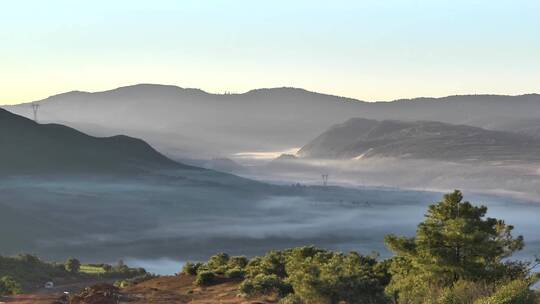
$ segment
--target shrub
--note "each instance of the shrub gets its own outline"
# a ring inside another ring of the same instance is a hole
[[[287,252],[279,251],[272,251],[262,257],[258,257],[250,260],[245,268],[247,277],[252,278],[260,274],[272,275],[273,274],[281,278],[285,278],[287,275],[285,268],[286,266],[286,260]]]
[[[488,296],[492,294],[494,289],[493,284],[489,284],[485,282],[479,282],[465,281],[461,280],[453,284],[452,288],[445,288],[442,292],[437,301],[438,304],[453,304],[470,303],[474,303],[477,299]]]
[[[132,284],[126,280],[118,280],[114,282],[113,285],[114,286],[121,289],[124,288],[131,286]]]
[[[80,261],[74,258],[69,258],[65,263],[65,267],[66,271],[73,273],[75,273],[79,272],[81,264]]]
[[[374,270],[377,263],[375,258],[352,253],[348,255],[326,251],[317,251],[314,256],[306,255],[304,249],[294,249],[287,263],[288,280],[293,287],[296,295],[307,302],[337,303],[343,301],[350,303],[383,303],[387,301],[384,293],[384,283],[387,276]]]
[[[182,273],[186,275],[197,275],[197,273],[201,267],[202,265],[202,263],[197,263],[187,262],[183,267],[181,273]]]
[[[244,256],[234,256],[230,258],[228,262],[228,268],[231,269],[237,268],[242,269],[244,269],[248,264],[249,260]]]
[[[240,291],[247,295],[277,293],[281,295],[289,294],[294,290],[297,298],[310,303],[337,303],[342,300],[351,303],[377,303],[386,302],[387,298],[384,293],[384,288],[391,279],[388,271],[390,263],[386,262],[379,263],[375,257],[365,256],[355,253],[346,255],[309,246],[279,251],[273,251],[262,257],[257,257],[250,260],[245,268],[246,274],[246,280],[241,284]]]
[[[208,269],[209,270],[215,273],[219,274],[223,274],[228,270],[227,266],[230,258],[228,254],[224,253],[219,253],[209,258],[211,259],[208,260],[208,261],[206,265]]]
[[[277,294],[281,296],[285,296],[293,291],[291,285],[287,283],[276,275],[274,274],[269,275],[263,274],[258,274],[257,276],[244,280],[240,286],[240,291],[244,294],[249,296],[256,295],[260,295]]]
[[[12,295],[16,294],[21,293],[22,290],[20,284],[13,278],[9,276],[5,276],[1,278],[0,279],[0,296],[5,295]]]
[[[243,279],[245,276],[245,271],[239,268],[232,268],[234,269],[229,269],[225,274],[226,277],[232,279]]]
[[[285,267],[286,267],[286,253],[281,251],[272,251],[265,255],[262,259],[260,265],[262,271],[266,274],[273,274],[281,278],[285,278],[287,275]]]
[[[230,258],[228,254],[224,253],[219,253],[215,255],[210,257],[207,264],[210,269],[222,267],[220,266],[226,266]]]
[[[209,271],[202,271],[198,272],[195,282],[196,285],[202,286],[206,286],[210,285],[214,283],[216,279],[216,275],[213,272]]]
[[[279,300],[278,304],[302,304],[304,303],[300,297],[294,294],[290,294],[285,297]]]
[[[529,287],[529,283],[525,280],[515,280],[499,287],[491,296],[482,298],[475,302],[475,304],[535,304],[537,299],[535,294]]]

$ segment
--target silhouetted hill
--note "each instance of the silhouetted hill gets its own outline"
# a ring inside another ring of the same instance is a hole
[[[118,88],[108,91],[92,93],[76,91],[53,96],[40,101],[39,117],[41,121],[61,123],[94,135],[104,136],[121,133],[143,139],[159,149],[172,155],[190,158],[210,157],[248,151],[284,151],[301,145],[328,129],[332,125],[358,116],[370,119],[413,121],[424,120],[476,126],[488,129],[520,132],[524,128],[514,128],[514,123],[528,119],[530,123],[525,130],[530,130],[540,126],[539,122],[532,120],[540,117],[540,95],[534,94],[517,96],[475,95],[452,96],[441,98],[421,98],[383,102],[365,102],[354,99],[317,93],[295,88],[281,88],[259,89],[240,94],[211,94],[198,89],[186,89],[175,86],[143,84]],[[18,114],[31,117],[32,111],[29,104],[5,107]]]
[[[0,109],[0,174],[56,173],[70,172],[75,173],[107,172],[114,173],[136,172],[147,170],[187,167],[177,163],[160,154],[144,141],[126,136],[118,136],[103,138],[92,137],[66,126],[55,124],[38,124],[31,120]]]
[[[365,158],[374,156],[459,161],[469,161],[473,160],[486,161],[540,161],[540,140],[528,136],[498,131],[492,131],[464,125],[454,125],[438,122],[425,121],[409,122],[388,120],[382,121],[357,118],[332,127],[303,147],[298,153],[301,157],[316,158]]]

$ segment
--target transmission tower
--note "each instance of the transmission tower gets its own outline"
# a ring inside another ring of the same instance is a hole
[[[37,124],[38,120],[38,110],[40,106],[38,103],[32,103],[33,115],[34,120]]]
[[[323,186],[327,186],[328,178],[328,174],[322,174]]]

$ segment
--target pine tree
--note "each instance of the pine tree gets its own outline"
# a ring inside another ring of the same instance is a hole
[[[502,220],[486,217],[487,207],[483,206],[477,207],[464,200],[461,191],[456,190],[444,196],[444,200],[430,206],[423,222],[418,225],[416,236],[412,238],[398,237],[394,235],[390,235],[385,238],[386,243],[390,250],[396,254],[391,269],[393,276],[389,289],[394,292],[399,292],[405,289],[418,288],[419,284],[425,287],[429,285],[448,286],[459,280],[479,281],[477,280],[492,281],[497,280],[509,272],[512,265],[504,263],[503,259],[511,256],[514,252],[522,249],[524,244],[522,235],[514,238],[512,234],[513,226],[507,224]]]

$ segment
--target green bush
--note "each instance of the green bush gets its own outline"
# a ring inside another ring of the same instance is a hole
[[[209,268],[210,269],[214,269],[222,267],[227,265],[230,258],[228,254],[224,253],[219,253],[215,255],[210,257],[207,264]]]
[[[294,294],[290,294],[279,300],[278,304],[302,304],[304,303],[300,297]]]
[[[5,295],[12,295],[21,293],[22,291],[20,284],[13,278],[9,276],[5,276],[1,278],[0,279],[0,296]]]
[[[294,290],[297,297],[307,302],[336,303],[340,301],[347,301],[351,303],[380,303],[388,301],[383,290],[390,280],[388,270],[389,262],[378,262],[375,257],[365,256],[355,253],[346,255],[309,246],[279,251],[273,251],[264,256],[251,259],[246,266],[246,279],[240,287],[242,293],[247,295],[277,293],[283,295],[290,293]]]
[[[225,274],[226,277],[232,279],[244,279],[245,275],[245,271],[239,268],[232,268],[234,269],[229,269]]]
[[[249,296],[256,295],[260,295],[277,294],[281,296],[284,296],[292,292],[293,292],[291,285],[287,283],[275,274],[268,275],[266,274],[258,274],[257,276],[244,280],[240,286],[240,291],[244,294]]]
[[[476,282],[460,280],[454,284],[451,288],[444,288],[439,297],[436,304],[451,304],[474,303],[478,299],[488,296],[492,294],[494,290],[493,284],[489,284],[485,282]],[[433,296],[436,292],[432,292],[432,298]]]
[[[65,263],[65,267],[66,271],[73,273],[75,273],[79,272],[81,265],[80,261],[77,259],[73,258],[69,258]]]
[[[277,276],[280,278],[285,278],[287,275],[285,268],[286,266],[286,257],[288,253],[287,251],[272,251],[262,257],[258,257],[250,260],[245,268],[247,277],[252,278],[260,274],[272,275],[272,274]]]
[[[499,287],[491,296],[482,298],[475,302],[475,304],[537,304],[537,299],[535,294],[529,287],[529,283],[525,280],[515,280]]]
[[[349,303],[385,303],[384,284],[387,275],[374,270],[378,263],[374,257],[363,256],[356,253],[344,254],[319,250],[315,251],[310,250],[308,255],[304,247],[292,250],[287,262],[288,281],[292,286],[297,296],[308,302],[337,303],[341,301]]]
[[[219,253],[209,258],[207,263],[206,266],[208,270],[213,272],[217,274],[225,274],[225,273],[228,269],[228,263],[230,258],[228,254],[224,253]]]
[[[197,263],[187,262],[183,267],[181,273],[182,273],[186,275],[197,275],[197,273],[201,267],[202,265],[202,263]]]
[[[232,256],[234,257],[230,257],[230,258],[227,265],[229,269],[234,269],[236,268],[243,269],[248,265],[249,259],[244,256]]]
[[[127,280],[118,280],[113,283],[113,285],[116,287],[122,289],[133,285],[132,283]]]
[[[202,271],[198,272],[195,282],[196,285],[203,286],[207,286],[212,284],[215,283],[216,279],[216,275],[212,272],[210,271]]]

